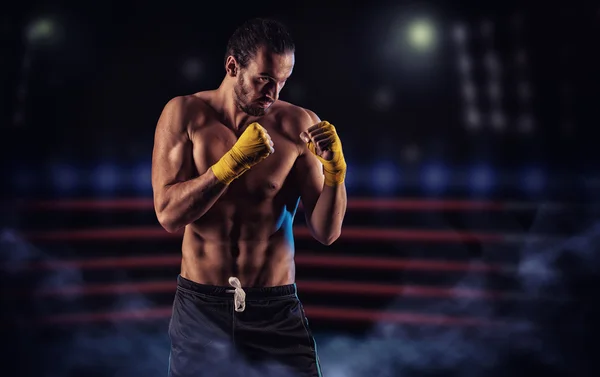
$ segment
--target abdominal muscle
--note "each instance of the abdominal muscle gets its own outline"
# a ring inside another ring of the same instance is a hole
[[[187,226],[183,235],[181,276],[196,283],[221,286],[229,286],[228,279],[233,276],[240,280],[242,287],[266,287],[292,284],[295,280],[294,247],[292,231],[293,215],[284,208],[274,212],[273,202],[266,206],[251,206],[252,210],[240,211],[231,203],[218,203],[199,220]]]

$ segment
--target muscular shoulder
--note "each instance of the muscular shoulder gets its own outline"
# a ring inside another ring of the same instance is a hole
[[[311,110],[283,101],[278,101],[281,102],[280,107],[282,122],[287,130],[295,135],[298,135],[313,125],[321,121],[319,117]]]
[[[196,94],[191,95],[184,95],[171,98],[164,107],[159,122],[159,127],[162,127],[171,132],[188,132],[191,124],[194,123],[202,122],[202,118],[205,118],[210,108],[206,100]]]

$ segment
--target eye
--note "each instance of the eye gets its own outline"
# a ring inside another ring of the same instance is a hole
[[[261,76],[263,77],[259,77],[259,81],[264,82],[268,82],[270,79],[267,77]]]

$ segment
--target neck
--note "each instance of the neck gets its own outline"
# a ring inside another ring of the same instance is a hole
[[[216,91],[216,95],[221,106],[221,111],[225,125],[236,131],[240,130],[242,128],[252,120],[256,118],[251,116],[240,110],[235,102],[234,85],[233,80],[225,78]]]

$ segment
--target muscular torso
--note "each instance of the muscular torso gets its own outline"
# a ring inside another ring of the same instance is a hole
[[[183,277],[203,284],[226,285],[230,276],[238,276],[243,286],[273,286],[293,283],[295,276],[292,224],[299,200],[298,184],[294,169],[294,165],[300,153],[299,136],[294,134],[293,119],[289,111],[292,105],[277,101],[265,116],[257,120],[268,132],[274,144],[275,152],[231,183],[225,192],[207,213],[198,220],[186,227],[183,240],[181,273]],[[190,126],[190,135],[193,145],[193,160],[197,175],[204,173],[232,147],[245,128],[235,132],[220,122],[218,114],[207,107],[197,119],[192,119]],[[196,105],[204,107],[210,102],[210,93],[198,93],[203,102]]]

